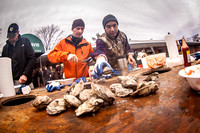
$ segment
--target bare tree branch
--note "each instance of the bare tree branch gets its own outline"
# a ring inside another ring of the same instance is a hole
[[[60,30],[59,26],[56,26],[52,24],[52,25],[49,26],[49,25],[45,27],[41,27],[36,30],[35,29],[35,34],[42,40],[45,50],[49,50],[53,49],[54,46],[62,39],[64,31]]]
[[[196,35],[192,36],[192,40],[195,42],[199,42],[200,41],[200,37],[199,34],[194,34]]]
[[[92,40],[95,41],[98,39],[100,38],[98,37],[102,36],[98,33],[96,33],[96,37],[92,37]]]
[[[1,44],[0,42],[0,48],[4,47],[3,46],[2,42]],[[0,33],[1,35],[2,28],[0,28]],[[1,51],[0,50],[0,52],[1,52]]]

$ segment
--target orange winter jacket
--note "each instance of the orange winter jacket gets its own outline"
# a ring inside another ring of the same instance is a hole
[[[70,36],[69,36],[66,38],[61,40],[55,47],[48,55],[48,60],[52,63],[59,63],[63,62],[63,71],[66,79],[67,78],[77,78],[75,79],[85,76],[83,77],[88,77],[88,73],[89,65],[88,67],[87,63],[81,62],[69,62],[67,59],[68,55],[71,54],[76,54],[79,60],[83,60],[88,58],[90,57],[90,53],[93,53],[92,45],[83,38],[76,48],[72,41]]]

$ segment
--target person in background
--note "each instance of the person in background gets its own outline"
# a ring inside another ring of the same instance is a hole
[[[142,63],[141,59],[147,56],[147,54],[146,54],[144,49],[142,50],[140,50],[142,51],[138,53],[137,60],[138,64],[137,62],[138,66],[139,67],[143,67],[142,64]]]
[[[101,71],[105,66],[110,67],[115,70],[116,70],[120,69],[118,68],[117,57],[121,56],[125,56],[128,60],[128,63],[132,65],[134,68],[135,63],[136,63],[134,58],[133,57],[134,53],[133,52],[130,48],[130,46],[128,42],[126,34],[119,30],[118,27],[119,24],[118,21],[115,16],[114,16],[110,14],[106,16],[105,16],[102,22],[105,33],[102,34],[96,41],[96,52],[92,54],[91,55],[96,62],[96,63],[92,72],[93,78],[100,78],[102,75],[102,71]],[[100,72],[99,70],[100,68]]]
[[[50,80],[55,80],[55,69],[51,66],[49,66],[50,76],[49,74]]]
[[[147,56],[147,53],[146,55],[145,50],[143,50],[137,54],[139,55],[137,56],[138,60]]]
[[[42,72],[43,71],[44,85],[47,85],[49,83],[47,82],[51,80],[50,77],[51,74],[50,71],[47,66],[43,66]]]
[[[40,87],[39,86],[38,78],[39,76],[39,72],[38,68],[35,68],[33,71],[33,80],[32,80],[34,88]]]
[[[12,62],[12,72],[14,83],[15,85],[20,84],[24,84],[29,85],[32,81],[32,77],[33,69],[35,65],[36,60],[35,58],[35,54],[30,42],[29,39],[22,37],[21,36],[19,33],[19,27],[16,23],[12,23],[8,28],[7,35],[8,41],[7,39],[6,44],[3,48],[2,55],[2,57],[7,57],[11,58]]]
[[[55,70],[57,74],[57,79],[63,79],[63,74],[62,69],[63,71],[62,64],[57,64],[55,68]]]
[[[89,58],[90,57],[90,53],[93,53],[93,50],[91,44],[83,38],[83,34],[85,27],[84,21],[81,19],[77,19],[73,21],[72,28],[72,34],[65,38],[60,41],[55,47],[48,55],[48,58],[51,63],[59,63],[63,62],[63,71],[65,78],[75,78],[77,79],[83,77],[88,77],[88,73],[89,67],[87,63],[88,62],[81,62],[81,60],[84,60]]]
[[[44,82],[43,79],[44,81],[43,76],[43,72],[42,68],[39,68],[38,73],[39,80],[38,78],[39,87],[44,86]]]

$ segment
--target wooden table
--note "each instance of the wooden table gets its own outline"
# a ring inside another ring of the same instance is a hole
[[[186,80],[178,75],[179,70],[183,68],[183,66],[174,67],[171,71],[159,75],[159,89],[156,94],[150,95],[146,97],[138,97],[116,98],[114,104],[101,109],[97,112],[93,114],[84,115],[80,117],[76,117],[74,109],[70,109],[56,116],[49,116],[46,112],[46,110],[38,111],[31,105],[32,101],[16,106],[0,106],[0,132],[48,132],[54,133],[67,132],[83,133],[94,132],[98,132],[121,133],[121,132],[151,133],[155,132],[162,133],[174,133],[178,132],[181,133],[185,132],[192,133],[196,133],[200,132],[200,95],[191,89]],[[46,94],[53,99],[62,98],[68,87],[60,91],[48,92],[44,89],[36,89],[31,92],[32,95],[42,95]],[[107,81],[106,85],[108,86],[116,81],[116,77],[115,77]],[[143,71],[145,69],[130,73],[132,74],[138,73]],[[5,100],[4,97],[1,101]]]

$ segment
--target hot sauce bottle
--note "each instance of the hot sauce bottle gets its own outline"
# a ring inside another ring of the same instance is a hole
[[[182,47],[181,47],[183,55],[184,61],[184,65],[185,67],[190,66],[191,66],[190,57],[190,51],[188,46],[183,36],[182,41]]]

